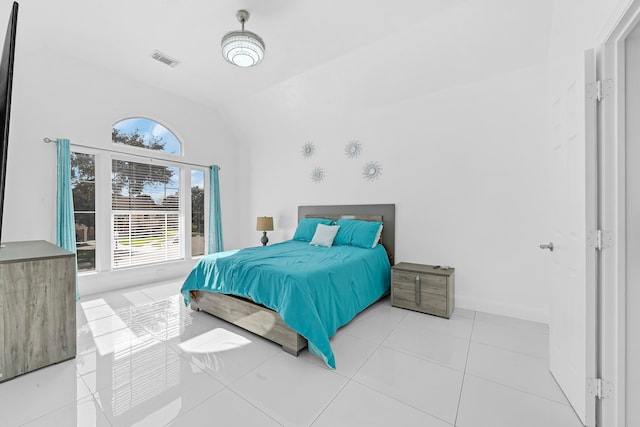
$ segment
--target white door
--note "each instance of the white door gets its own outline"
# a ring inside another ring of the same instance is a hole
[[[595,285],[595,249],[591,247],[591,231],[595,231],[597,182],[595,166],[596,150],[596,136],[595,61],[594,52],[590,51],[585,56],[587,64],[584,83],[579,81],[571,82],[554,102],[551,134],[553,194],[553,250],[550,254],[553,258],[553,267],[549,329],[550,335],[550,370],[583,423],[588,426],[595,426],[595,398],[588,391],[587,378],[595,378]],[[586,110],[581,108],[582,93],[586,93]],[[582,111],[586,111],[585,121],[581,119]],[[580,129],[586,123],[586,129]]]

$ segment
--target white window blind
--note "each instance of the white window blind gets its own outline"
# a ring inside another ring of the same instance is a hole
[[[112,223],[113,237],[112,252],[113,268],[129,267],[178,259],[182,259],[183,222],[179,189],[180,185],[180,169],[175,167],[113,159],[112,164]]]

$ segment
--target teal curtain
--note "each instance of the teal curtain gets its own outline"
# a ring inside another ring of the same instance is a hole
[[[214,253],[224,251],[223,244],[221,212],[220,201],[219,178],[219,168],[216,164],[210,167],[210,195],[209,218],[208,253]]]
[[[68,139],[56,139],[57,151],[57,193],[56,216],[56,244],[61,247],[71,252],[76,253],[76,243],[74,213],[73,198],[71,183],[71,158],[70,143]],[[77,264],[76,267],[76,300],[80,299],[78,287]]]

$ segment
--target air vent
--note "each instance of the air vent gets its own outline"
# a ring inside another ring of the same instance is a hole
[[[152,58],[167,65],[171,67],[175,67],[181,63],[177,60],[157,50],[152,53]]]

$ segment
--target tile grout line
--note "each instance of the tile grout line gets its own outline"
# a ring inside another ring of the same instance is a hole
[[[540,394],[498,381],[498,380],[477,374],[469,373],[470,376],[508,388],[512,390],[527,394],[536,397],[566,406],[571,406],[567,403],[561,402]],[[528,353],[518,352],[511,349],[504,348],[476,341],[472,341],[475,345],[488,347],[502,352],[511,353],[520,357],[526,357],[538,360],[546,360],[548,363],[548,359],[543,359]]]
[[[404,315],[397,323],[380,341],[375,348],[371,353],[361,365],[353,374],[349,379],[349,383],[357,375],[362,368],[381,347],[383,347],[384,342],[388,339],[391,334],[396,331],[400,324],[406,319],[407,313],[404,314]]]
[[[410,351],[390,346],[383,343],[381,346],[386,349],[387,349],[410,356],[435,364],[458,372],[464,372],[464,366],[462,369],[456,368],[443,362],[419,354],[413,353]],[[465,317],[472,321],[472,327],[469,334],[469,338],[462,338],[459,336],[450,336],[450,333],[445,333],[435,328],[425,327],[431,332],[442,337],[446,337],[451,338],[455,340],[469,342],[471,341],[471,335],[473,327],[473,318]],[[466,366],[466,360],[465,363]]]
[[[208,400],[215,397],[225,390],[229,391],[257,410],[263,415],[277,424],[282,425],[281,423],[266,413],[249,400],[230,387],[230,385],[240,380],[281,353],[275,351],[274,354],[270,356],[239,377],[234,379],[228,385],[216,377],[205,369],[198,367],[208,378],[220,384],[222,388],[194,407],[180,415],[180,417],[194,410]],[[187,354],[177,348],[175,348],[166,341],[158,340],[158,342],[162,344],[170,351],[175,353],[183,360],[192,365],[196,366],[193,361],[189,358]],[[105,412],[100,408],[103,413]],[[173,419],[169,424],[174,421]],[[172,298],[172,296],[166,298]]]
[[[276,424],[283,426],[283,424],[265,412],[253,403],[235,391],[225,386],[226,389],[246,402],[257,410],[262,414],[269,419],[273,420]]]
[[[309,425],[309,426],[313,426],[317,421],[331,405],[335,400],[351,382],[351,378],[347,378],[347,380],[345,383],[330,400],[322,409],[320,412],[313,420]]]
[[[463,389],[466,376],[466,372],[469,358],[470,354],[470,349],[472,341],[473,333],[475,326],[477,312],[474,312],[472,326],[467,350],[467,354],[464,367],[462,380],[460,388],[460,394],[459,392],[458,402],[456,410],[456,414],[454,420],[454,426],[457,426],[457,422],[459,414],[460,407]]]
[[[522,393],[539,399],[548,401],[562,406],[571,408],[570,404],[566,404],[540,395],[505,384],[492,379],[487,378],[483,377],[473,374],[469,373],[468,375],[483,381],[489,382],[496,385],[512,390],[516,392]]]
[[[313,421],[310,425],[311,426],[317,422],[317,421],[322,415],[331,405],[335,400],[350,383],[354,381],[358,384],[362,384],[354,380],[354,378],[362,368],[371,358],[382,346],[383,342],[395,331],[406,317],[406,313],[397,323],[380,341],[374,349],[355,372],[349,377],[345,377],[347,380],[345,384],[325,406],[318,415]],[[342,376],[341,374],[335,373],[337,374]]]
[[[545,361],[549,361],[548,357],[544,357],[524,351],[515,350],[511,348],[500,346],[482,341],[476,341],[472,339],[471,342],[493,348],[501,350],[506,351],[520,355],[526,356]]]
[[[187,414],[193,411],[200,406],[206,403],[208,400],[213,398],[221,393],[226,390],[233,394],[244,401],[252,407],[256,409],[259,413],[281,426],[283,425],[277,420],[272,417],[254,404],[243,396],[228,387],[227,385],[223,384],[223,388],[195,406],[189,410],[181,414],[175,419],[164,425],[168,426],[175,421],[183,417]]]
[[[477,318],[474,315],[474,319],[482,323],[487,323],[502,326],[506,328],[532,332],[540,334],[549,334],[548,329],[548,325],[542,322],[538,322],[529,320],[521,319],[513,317],[500,315],[495,315],[491,313],[482,311],[478,311],[479,314],[500,317],[501,322],[494,320]],[[522,325],[515,325],[512,323],[504,323],[504,321],[508,322],[511,320],[515,320]],[[523,324],[527,323],[535,324],[528,327]],[[542,327],[543,325],[546,331],[538,330],[537,329]]]
[[[221,389],[210,396],[202,402],[184,413],[180,414],[181,417],[194,410],[208,400],[215,397],[225,390],[229,391],[257,410],[263,415],[277,424],[282,426],[282,424],[263,411],[249,400],[234,390],[229,386],[252,372],[279,354],[278,352],[274,352],[274,354],[268,357],[244,374],[227,384],[223,382],[205,369],[199,368],[209,379],[219,383],[222,387]],[[192,360],[189,359],[187,354],[181,351],[177,348],[173,348],[168,342],[157,338],[158,342],[164,345],[166,349],[175,353],[183,360],[195,366]],[[164,297],[158,300],[154,300],[153,303],[170,299],[176,297],[172,295],[168,297]],[[92,392],[92,397],[95,401],[96,397]],[[101,407],[100,408],[102,412],[109,421]],[[141,290],[144,295],[151,297]],[[174,421],[173,419],[169,424]],[[81,375],[81,379],[84,380]]]
[[[406,355],[437,366],[451,370],[456,372],[463,373],[465,368],[459,369],[453,367],[442,362],[431,359],[425,356],[413,353],[409,351],[392,347],[386,346],[381,346],[382,348],[398,353]]]
[[[407,311],[407,312],[396,325],[396,326],[387,333],[374,350],[360,367],[353,375],[348,382],[353,382],[370,390],[411,408],[415,409],[415,410],[431,417],[442,421],[448,424],[450,423],[448,421],[433,414],[425,411],[393,396],[376,389],[355,379],[355,376],[375,353],[382,348],[396,352],[428,362],[454,371],[461,372],[461,371],[426,358],[424,358],[414,354],[384,345],[384,342],[399,328],[401,323],[408,317],[411,311]],[[475,316],[475,311],[473,316],[472,321]]]
[[[448,424],[448,421],[414,406],[409,403],[387,394],[355,379],[354,379],[357,374],[368,361],[379,349],[383,348],[413,357],[458,372],[462,372],[464,377],[464,372],[442,364],[432,360],[421,357],[417,355],[390,347],[385,346],[384,343],[395,330],[397,330],[402,322],[406,319],[410,312],[407,312],[391,331],[387,333],[374,350],[360,367],[349,380],[349,384],[352,381],[358,384],[395,401],[412,408],[433,418],[438,419]],[[467,360],[471,341],[471,336],[473,329],[473,322],[472,324],[472,329],[468,339],[469,345],[467,352]],[[475,322],[476,311],[470,319]],[[465,362],[465,366],[464,370],[466,370],[466,360]],[[460,398],[459,396],[458,407],[460,402]],[[456,413],[456,421],[457,419],[457,408]]]
[[[92,394],[79,399],[74,402],[69,403],[58,407],[46,413],[39,415],[34,418],[29,419],[22,422],[17,425],[21,427],[26,426],[44,418],[48,417],[57,412],[73,405],[77,406],[81,402],[87,401],[91,401],[95,402],[104,418],[109,424],[109,426],[112,426],[101,407],[99,403]]]
[[[435,419],[441,420],[447,424],[451,424],[448,421],[438,416],[426,411],[398,398],[376,389],[369,385],[358,381],[353,379],[353,382],[374,392],[397,402],[403,405],[411,408],[419,412]]]

